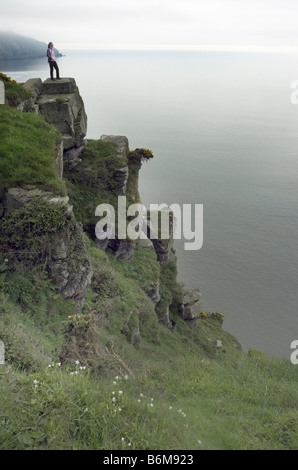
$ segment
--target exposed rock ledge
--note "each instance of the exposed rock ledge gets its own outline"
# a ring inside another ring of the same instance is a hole
[[[57,150],[56,163],[57,176],[61,179],[63,175],[63,167],[73,172],[78,172],[82,175],[89,169],[81,166],[80,155],[85,145],[84,139],[87,132],[87,118],[84,105],[74,78],[65,78],[53,81],[49,79],[42,82],[40,78],[28,80],[23,86],[32,93],[32,98],[21,105],[23,111],[32,111],[43,116],[47,122],[55,126],[62,135],[62,147]],[[14,210],[36,198],[41,197],[51,202],[62,203],[75,224],[75,242],[80,255],[73,259],[72,255],[74,247],[70,245],[66,226],[64,232],[58,238],[53,237],[50,241],[50,257],[48,263],[48,267],[51,276],[65,297],[74,299],[81,305],[92,279],[92,269],[84,243],[82,229],[75,220],[67,197],[55,199],[51,194],[38,190],[25,191],[19,188],[12,188],[7,192],[4,204],[4,213]],[[145,234],[149,228],[149,238],[147,243],[155,252],[162,270],[172,261],[177,262],[173,245],[173,214],[170,214],[170,236],[168,240],[158,239],[157,234],[151,232],[149,226],[145,227]],[[193,291],[184,291],[182,302],[179,307],[179,315],[191,325],[196,324],[201,312],[200,293],[198,289]],[[116,257],[121,259],[128,260],[132,257],[135,245],[132,240],[115,240],[95,241],[98,247],[105,251],[108,247],[113,250]],[[116,168],[113,179],[117,184],[116,191],[119,195],[126,195],[127,184],[131,171],[135,172],[135,194],[138,199],[138,172],[141,166],[132,169],[128,166]],[[170,326],[169,305],[160,304],[159,282],[147,294],[156,305],[156,309],[160,322]],[[99,139],[114,144],[117,154],[127,157],[130,151],[127,136],[103,135]]]
[[[53,124],[62,135],[63,141],[63,154],[64,164],[70,168],[75,166],[80,161],[79,155],[84,147],[84,141],[87,131],[87,117],[83,101],[80,94],[74,78],[63,78],[59,80],[46,79],[43,83],[40,78],[29,79],[24,83],[23,87],[32,93],[32,98],[23,103],[18,107],[25,111],[32,111],[43,116],[48,123]]]
[[[65,219],[65,223],[62,229],[57,233],[55,227],[49,231],[46,252],[46,265],[49,271],[49,275],[57,286],[60,292],[64,297],[76,301],[79,311],[83,305],[84,299],[90,285],[93,272],[81,227],[76,220],[69,202],[68,196],[62,197],[57,197],[48,192],[38,189],[9,188],[4,197],[4,217],[16,210],[21,209],[37,201],[46,200],[48,203],[60,205],[64,208]]]

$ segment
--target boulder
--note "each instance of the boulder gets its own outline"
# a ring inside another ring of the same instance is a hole
[[[43,81],[39,78],[31,78],[33,79],[29,79],[23,84],[23,88],[24,88],[31,93],[35,97],[41,94],[43,85],[42,82]]]
[[[110,142],[114,144],[117,153],[123,155],[123,156],[127,156],[129,152],[129,144],[128,139],[126,136],[108,135],[102,135],[99,140],[102,140],[106,142]]]
[[[199,289],[197,287],[196,289],[190,290],[184,289],[183,292],[183,303],[185,307],[189,307],[200,301],[201,297],[201,293]]]
[[[42,84],[42,87],[41,94],[46,95],[54,95],[71,94],[76,93],[77,88],[76,83],[74,78],[70,78],[68,77],[66,78],[62,78],[59,80],[52,80],[49,78],[45,80]]]
[[[195,325],[197,321],[200,316],[202,310],[200,301],[201,297],[201,293],[199,289],[192,290],[183,290],[183,298],[182,305],[180,305],[180,316],[186,321],[190,322],[190,324]]]

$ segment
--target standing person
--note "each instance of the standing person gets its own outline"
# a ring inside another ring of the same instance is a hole
[[[53,44],[51,41],[48,45],[47,53],[48,61],[50,68],[50,72],[51,80],[55,80],[53,76],[53,70],[55,67],[56,73],[56,79],[60,80],[59,73],[59,69],[56,60],[55,53],[53,48]]]

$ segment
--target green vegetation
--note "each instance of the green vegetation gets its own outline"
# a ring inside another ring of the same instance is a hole
[[[159,282],[160,276],[160,265],[156,260],[156,256],[153,250],[149,249],[144,249],[136,245],[134,252],[134,256],[129,260],[118,260],[112,256],[111,263],[114,268],[122,273],[126,277],[133,279],[145,292],[149,292],[156,287]]]
[[[67,216],[65,212],[65,207],[60,204],[49,203],[43,199],[39,199],[19,209],[16,209],[5,217],[0,219],[0,240],[1,250],[0,261],[3,256],[7,261],[12,260],[17,260],[31,267],[35,265],[44,263],[49,251],[49,242],[52,235],[57,235],[65,225]]]
[[[77,314],[73,303],[62,298],[40,268],[26,271],[23,265],[3,261],[1,265],[0,336],[6,345],[6,366],[0,366],[0,390],[2,401],[0,412],[0,449],[176,449],[298,449],[297,370],[288,360],[272,359],[258,353],[247,355],[240,351],[236,340],[222,329],[222,320],[207,315],[199,321],[197,328],[191,328],[177,316],[173,316],[177,325],[171,330],[159,324],[152,304],[140,286],[147,266],[152,281],[156,275],[156,263],[148,249],[139,247],[129,265],[98,249],[87,239],[89,253],[93,261],[94,279],[81,315]],[[139,322],[142,340],[135,345],[133,333]],[[217,352],[215,346],[219,338],[225,347]]]
[[[172,314],[177,310],[177,305],[182,302],[182,289],[180,284],[176,282],[177,274],[177,268],[176,263],[173,261],[161,270],[160,279],[160,300],[157,306],[157,312],[162,314],[167,305],[171,306]]]
[[[5,89],[5,101],[7,105],[14,107],[16,107],[23,101],[30,98],[31,94],[31,93],[23,88],[22,85],[17,83],[17,82],[6,75],[2,73],[0,73],[0,80],[4,83]]]
[[[15,187],[34,188],[42,188],[61,195],[65,194],[65,183],[57,179],[55,168],[55,159],[58,146],[61,141],[61,136],[54,127],[50,125],[40,116],[33,113],[24,113],[9,106],[3,105],[0,108],[0,185],[3,188]]]
[[[119,188],[115,180],[114,175],[116,170],[127,166],[127,158],[117,155],[113,143],[97,140],[88,140],[87,145],[81,154],[82,162],[75,167],[72,171],[65,171],[64,176],[67,182],[68,192],[72,202],[76,218],[83,224],[84,230],[94,236],[94,228],[99,219],[95,215],[95,209],[99,204],[106,203],[110,204],[114,206],[117,214],[117,199],[119,192]]]
[[[129,167],[129,174],[126,186],[126,201],[127,207],[132,204],[140,202],[138,192],[138,176],[139,170],[143,161],[153,158],[152,151],[145,149],[137,149],[126,157],[116,153],[114,144],[100,140],[92,140],[90,139],[80,156],[82,160],[74,169],[69,170],[65,169],[64,176],[67,182],[68,191],[74,208],[74,212],[77,218],[83,225],[85,231],[92,237],[94,237],[94,228],[99,219],[95,215],[95,208],[99,205],[104,203],[113,205],[115,212],[115,230],[117,234],[118,218],[118,195],[122,193],[122,186],[124,177],[118,176],[119,171]]]
[[[117,259],[113,254],[99,250],[89,235],[94,228],[94,208],[102,202],[116,203],[120,184],[115,177],[119,169],[128,166],[132,175],[127,184],[129,203],[137,198],[137,170],[143,157],[132,152],[127,158],[119,156],[110,142],[88,141],[81,163],[66,173],[66,183],[75,216],[67,212],[64,206],[41,199],[9,213],[0,219],[0,337],[5,346],[5,365],[0,365],[0,450],[116,450],[195,450],[207,449],[224,450],[265,449],[298,450],[297,367],[285,359],[269,358],[256,350],[244,355],[235,337],[223,330],[223,316],[217,312],[202,312],[196,324],[190,324],[179,316],[182,299],[182,288],[177,282],[177,268],[174,260],[162,269],[152,249],[137,244],[131,259],[127,261]],[[38,116],[21,112],[4,105],[0,107],[0,181],[2,192],[11,187],[40,188],[58,192],[65,183],[56,180],[54,164],[56,146],[62,137]],[[46,262],[52,247],[53,236],[57,242],[68,242],[69,263],[74,262],[76,257],[89,255],[94,275],[81,310],[74,301],[63,298],[49,277]],[[159,323],[158,313],[163,314],[170,304],[171,327]],[[161,296],[157,308],[148,295],[158,288]],[[82,223],[86,233],[81,237],[76,220]]]

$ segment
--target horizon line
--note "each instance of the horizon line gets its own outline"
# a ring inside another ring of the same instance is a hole
[[[103,50],[110,51],[114,50],[133,51],[216,51],[239,52],[275,52],[298,53],[298,46],[273,46],[251,45],[214,45],[168,44],[122,44],[84,43],[70,43],[58,42],[54,45],[61,53],[60,49],[71,50]]]

